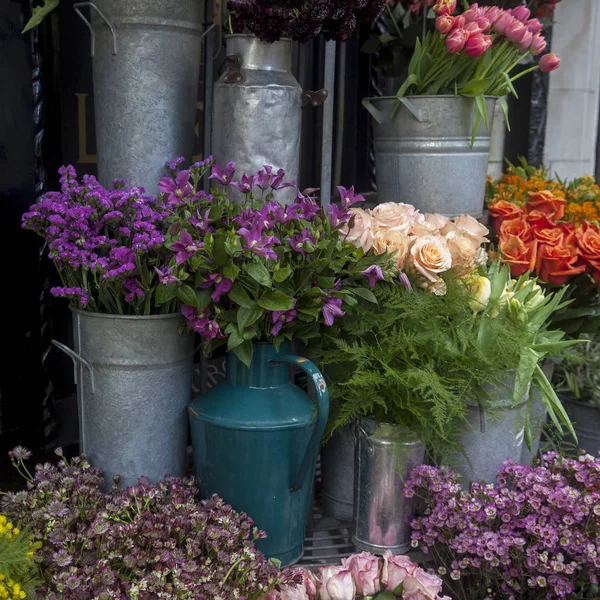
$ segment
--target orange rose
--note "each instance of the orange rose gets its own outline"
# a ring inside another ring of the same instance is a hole
[[[500,257],[501,261],[509,265],[512,277],[518,277],[527,272],[533,272],[536,263],[537,247],[537,241],[533,240],[526,242],[514,235],[506,235],[501,238],[499,244]]]
[[[578,256],[578,251],[576,247],[572,245],[568,245],[551,246],[545,245],[540,248],[537,261],[538,267],[538,274],[541,279],[549,283],[556,285],[563,285],[568,279],[585,271],[585,265],[577,266]]]
[[[600,260],[593,260],[595,261],[590,261],[589,266],[591,267],[592,271],[591,273],[594,280],[597,285],[600,285]]]
[[[526,210],[529,212],[537,210],[551,217],[555,220],[563,219],[565,210],[566,200],[556,196],[548,190],[538,192],[528,192],[529,200],[526,205]]]
[[[523,213],[522,209],[514,203],[503,200],[499,200],[489,204],[488,207],[489,212],[493,229],[498,232],[503,221],[520,218]]]
[[[580,265],[584,261],[587,263],[594,261],[600,260],[600,233],[597,227],[588,222],[584,222],[583,226],[576,231],[576,242],[579,249],[580,261]]]
[[[532,232],[529,223],[523,218],[512,219],[503,221],[500,227],[499,233],[502,238],[510,235],[516,236],[526,242],[530,241],[532,238]]]
[[[541,244],[553,246],[559,245],[563,243],[564,234],[561,228],[554,226],[548,228],[533,228],[533,234],[534,238]]]
[[[537,210],[534,210],[526,215],[526,218],[529,224],[532,228],[541,229],[549,229],[555,227],[556,225],[553,220],[551,215],[548,215]]]

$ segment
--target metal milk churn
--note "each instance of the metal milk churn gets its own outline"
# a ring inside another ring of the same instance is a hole
[[[328,418],[329,398],[324,378],[314,364],[303,358],[288,354],[291,344],[282,342],[279,353],[272,344],[255,344],[251,366],[247,368],[232,352],[228,353],[226,380],[192,401],[189,407],[196,474],[202,497],[206,498],[216,493],[235,509],[246,513],[253,518],[257,527],[266,532],[267,538],[257,542],[257,548],[267,556],[278,558],[285,566],[301,559],[319,444]],[[297,365],[305,372],[316,397],[316,405],[306,393],[290,381],[289,364]]]
[[[235,162],[238,175],[255,173],[266,165],[284,169],[286,173],[285,180],[298,182],[299,173],[302,108],[303,103],[310,103],[314,106],[321,104],[328,97],[325,90],[303,92],[292,73],[292,39],[284,39],[271,43],[263,42],[253,35],[235,34],[226,38],[227,69],[215,84],[213,92],[213,116],[212,149],[217,161],[223,165],[230,161]],[[296,198],[296,189],[287,187],[278,194],[278,201],[291,204]]]

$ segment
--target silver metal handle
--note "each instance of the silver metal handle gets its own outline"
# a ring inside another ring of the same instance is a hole
[[[91,384],[91,393],[95,395],[95,387],[94,370],[92,365],[86,360],[73,350],[67,346],[53,339],[51,343],[59,349],[65,353],[72,359],[74,367],[74,374],[75,384],[79,383],[78,382],[77,371],[78,361],[89,369]]]
[[[80,2],[73,5],[73,8],[89,29],[91,36],[91,57],[95,57],[95,33],[91,24],[85,16],[84,16],[79,8],[88,6],[96,11],[100,17],[106,24],[109,28],[111,32],[113,40],[113,49],[112,54],[117,55],[117,43],[116,32],[113,26],[99,8],[92,2]]]
[[[384,114],[372,104],[368,98],[363,98],[362,103],[363,105],[372,116],[378,124],[382,124],[384,120]]]
[[[481,433],[485,433],[486,432],[488,428],[487,421],[487,413],[485,409],[480,406],[478,408],[479,413],[480,429]]]
[[[409,99],[405,97],[397,97],[397,100],[404,105],[417,121],[421,123],[426,123],[430,122],[429,112],[427,108],[421,108]]]
[[[373,443],[369,435],[359,423],[360,422],[356,421],[355,426],[353,430],[355,443],[357,445],[359,441],[360,437],[358,434],[359,433],[363,435],[371,453],[373,450]]]

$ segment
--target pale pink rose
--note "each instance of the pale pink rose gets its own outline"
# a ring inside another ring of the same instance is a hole
[[[301,584],[297,586],[282,586],[280,593],[280,600],[311,600],[311,599],[307,592],[305,585]]]
[[[364,596],[373,595],[381,590],[380,577],[381,563],[378,557],[366,552],[353,555],[346,559],[341,560],[343,565],[350,568],[356,587],[356,594]]]
[[[418,237],[429,236],[434,236],[439,235],[439,231],[432,223],[424,222],[412,223],[409,231],[411,236],[418,238]]]
[[[303,596],[298,596],[304,600],[316,600],[318,582],[314,573],[308,569],[302,568],[298,568],[293,572],[302,576],[302,583],[297,587],[306,593],[306,598]],[[290,596],[290,600],[295,600],[295,596]]]
[[[439,231],[443,229],[451,222],[449,218],[437,213],[425,213],[425,223],[428,223],[432,225]]]
[[[395,266],[399,269],[403,269],[406,263],[412,242],[413,238],[397,230],[383,229],[379,229],[375,232],[373,241],[372,248],[376,254],[390,253],[395,252],[394,259]]]
[[[445,239],[440,236],[425,236],[416,239],[410,250],[411,264],[417,273],[432,282],[436,281],[438,273],[442,273],[448,270],[452,267],[452,257]]]
[[[488,228],[483,225],[470,215],[461,215],[453,220],[453,223],[456,229],[463,234],[471,238],[480,245],[488,240],[486,237],[489,233]]]
[[[371,212],[373,222],[378,228],[394,229],[405,233],[410,227],[411,223],[423,221],[424,217],[414,206],[402,203],[388,202],[377,205]]]
[[[367,252],[371,248],[373,241],[374,226],[370,212],[364,210],[359,208],[353,208],[348,211],[352,214],[353,225],[351,230],[348,229],[348,224],[344,225],[340,230],[340,234],[342,238],[351,243],[357,247],[362,247]]]
[[[321,567],[319,570],[321,576],[320,595],[320,600],[355,600],[356,589],[351,570],[345,566],[341,565],[339,566],[331,566]]]
[[[406,556],[400,555],[393,555],[388,549],[383,555],[383,560],[382,577],[381,582],[384,589],[392,591],[397,588],[400,583],[404,582],[406,578],[413,575],[418,567],[412,560]]]
[[[435,575],[430,574],[418,567],[413,574],[404,580],[403,591],[403,597],[407,599],[419,598],[419,592],[425,600],[432,600],[437,599],[438,595],[441,591],[442,587],[442,580]]]
[[[471,238],[458,231],[449,232],[445,237],[446,241],[452,257],[452,265],[461,269],[471,270],[475,268],[476,259],[481,246]]]

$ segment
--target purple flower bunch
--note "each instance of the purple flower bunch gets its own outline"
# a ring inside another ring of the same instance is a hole
[[[6,494],[2,500],[2,508],[14,521],[27,526],[41,546],[39,552],[44,581],[40,595],[48,600],[88,600],[92,598],[153,600],[157,598],[193,598],[197,600],[228,600],[232,598],[259,599],[280,584],[289,587],[301,582],[301,575],[288,570],[280,571],[255,549],[253,541],[265,535],[256,529],[248,516],[235,511],[216,496],[209,500],[199,501],[193,479],[167,478],[153,486],[143,477],[136,485],[124,490],[114,485],[107,494],[100,491],[104,481],[101,473],[89,465],[83,456],[69,461],[62,459],[56,467],[50,464],[37,465],[34,474],[29,479],[27,491]],[[20,448],[18,455],[13,454],[13,462],[21,472],[28,473],[23,461],[25,456]]]
[[[61,188],[60,192],[49,192],[22,217],[23,227],[35,231],[47,241],[50,255],[58,270],[63,286],[51,288],[55,296],[69,298],[73,306],[95,312],[115,314],[149,314],[156,311],[153,301],[153,294],[158,282],[155,271],[170,260],[170,252],[164,247],[167,210],[163,203],[144,195],[144,189],[137,187],[124,188],[124,182],[115,182],[115,189],[104,189],[93,176],[84,175],[79,182],[74,167],[69,166],[59,169]],[[173,311],[177,306],[163,306],[162,311]]]
[[[349,38],[360,21],[371,22],[377,17],[384,7],[384,0],[229,0],[227,7],[230,12],[233,30],[241,34],[246,29],[263,41],[274,42],[283,37],[289,37],[303,44],[322,33],[328,39],[344,41]]]
[[[431,556],[454,597],[461,600],[501,597],[511,600],[550,600],[580,597],[590,585],[597,585],[600,566],[600,458],[583,454],[575,459],[565,458],[554,452],[544,455],[543,466],[534,467],[516,464],[508,459],[499,470],[495,485],[472,483],[469,493],[463,490],[456,475],[447,467],[420,466],[413,471],[404,491],[407,497],[417,496],[423,500],[424,511],[422,516],[413,521],[412,544]]]
[[[365,199],[352,189],[339,188],[341,204],[321,208],[310,190],[297,194],[296,201],[286,206],[274,198],[281,189],[295,187],[295,182],[286,181],[284,170],[266,166],[255,174],[244,173],[237,179],[234,162],[224,166],[213,164],[209,179],[217,184],[208,195],[197,191],[199,180],[191,177],[187,170],[175,170],[160,182],[163,200],[175,213],[170,219],[167,245],[174,255],[168,267],[160,270],[159,279],[164,284],[158,302],[167,302],[177,296],[183,303],[182,311],[190,327],[208,342],[207,351],[225,343],[246,364],[250,363],[253,340],[280,343],[285,339],[318,337],[320,325],[331,327],[359,297],[376,302],[370,289],[380,280],[395,276],[391,256],[369,254],[345,240],[339,230],[352,219],[351,207]]]

